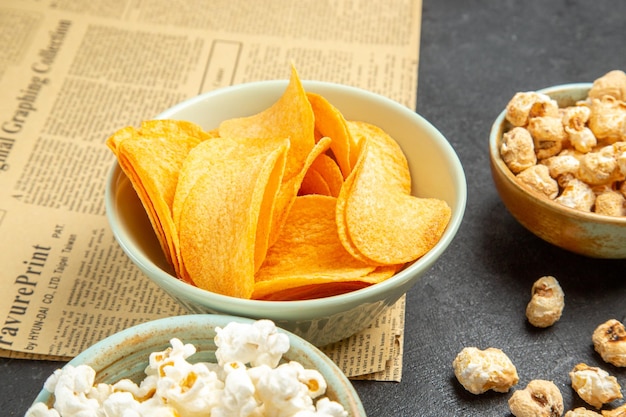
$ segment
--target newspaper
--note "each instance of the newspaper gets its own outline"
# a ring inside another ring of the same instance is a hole
[[[95,342],[126,327],[157,318],[187,312],[143,275],[120,250],[108,226],[103,202],[105,178],[114,158],[103,141],[117,129],[151,118],[176,103],[204,92],[234,84],[267,79],[286,79],[291,61],[297,66],[301,78],[337,82],[371,90],[415,109],[422,0],[338,0],[333,2],[273,0],[227,0],[170,2],[163,0],[4,0],[0,6],[0,261],[0,357],[67,360]],[[400,301],[364,333],[326,350],[351,375],[384,380],[400,380],[404,300]],[[373,362],[367,347],[377,346],[383,350]]]

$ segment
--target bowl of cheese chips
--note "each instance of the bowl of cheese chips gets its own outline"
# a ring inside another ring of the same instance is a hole
[[[515,93],[492,126],[489,142],[491,170],[495,186],[506,208],[521,225],[543,240],[568,251],[593,258],[620,259],[626,258],[626,72],[611,71],[592,82],[558,85],[535,91],[526,91]]]
[[[368,326],[384,309],[399,300],[437,260],[452,241],[460,225],[466,204],[466,184],[463,169],[451,145],[433,126],[416,113],[391,100],[357,88],[324,82],[302,81],[293,67],[289,79],[242,84],[206,93],[168,109],[153,120],[120,129],[106,141],[117,159],[109,175],[105,199],[108,219],[116,238],[125,252],[144,273],[191,312],[216,313],[273,320],[278,325],[320,346],[346,338]]]

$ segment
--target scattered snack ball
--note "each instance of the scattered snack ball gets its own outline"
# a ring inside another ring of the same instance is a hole
[[[571,386],[584,401],[596,408],[599,409],[605,404],[622,398],[621,387],[616,378],[601,368],[589,366],[583,363],[578,363],[570,373],[571,382]]]
[[[503,134],[500,151],[503,160],[522,186],[541,196],[571,208],[603,215],[621,217],[626,215],[626,73],[616,69],[595,80],[586,98],[569,107],[559,108],[557,102],[546,94],[535,92],[517,92],[506,105],[505,116],[511,127]]]
[[[526,316],[528,320],[533,326],[543,328],[551,326],[560,319],[564,306],[564,293],[558,281],[553,276],[545,276],[534,282],[531,291],[531,299],[526,308]]]
[[[608,410],[602,410],[601,412],[603,417],[622,417],[626,416],[626,404],[624,404],[616,408]]]
[[[618,367],[626,367],[626,328],[622,323],[615,319],[610,319],[597,327],[593,332],[592,339],[595,351],[601,356],[604,361]]]
[[[482,350],[475,347],[465,347],[455,358],[453,362],[454,373],[457,379],[466,390],[474,394],[481,394],[489,390],[500,392],[508,392],[510,388],[516,384],[519,380],[516,368],[509,358],[502,350],[495,348],[489,348]]]
[[[576,409],[570,410],[565,413],[564,417],[602,417],[602,414],[600,414],[592,410],[587,409],[583,407],[577,407]]]
[[[113,384],[95,383],[95,371],[87,365],[67,366],[54,372],[45,383],[44,388],[55,395],[54,407],[50,409],[43,403],[36,403],[27,411],[25,417],[59,417],[81,415],[116,417],[136,416],[179,417],[204,415],[225,416],[287,416],[298,415],[332,417],[347,417],[348,413],[342,405],[324,396],[327,386],[325,379],[317,370],[304,368],[298,361],[281,362],[282,355],[289,350],[289,338],[284,334],[278,332],[273,322],[260,319],[252,324],[230,323],[223,328],[217,328],[215,338],[217,363],[192,363],[186,360],[196,352],[196,348],[175,338],[171,339],[171,346],[163,352],[151,352],[145,378],[138,384],[125,378]]]
[[[326,297],[360,289],[388,279],[408,263],[422,257],[439,241],[451,218],[451,209],[445,201],[432,198],[419,198],[411,195],[411,177],[406,158],[396,141],[380,128],[361,121],[346,120],[340,111],[322,96],[304,90],[296,71],[292,67],[291,78],[281,97],[267,109],[251,116],[224,120],[215,130],[207,131],[190,122],[170,120],[144,121],[140,128],[128,127],[118,130],[106,141],[138,194],[165,255],[179,279],[208,291],[244,299],[289,300]]]
[[[557,417],[562,415],[564,410],[563,398],[561,393],[557,386],[551,381],[543,380],[531,380],[525,388],[521,390],[516,390],[509,399],[508,403],[511,413],[516,417]]]

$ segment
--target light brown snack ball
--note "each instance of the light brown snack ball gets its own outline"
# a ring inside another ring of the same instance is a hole
[[[587,409],[583,407],[579,407],[572,410],[567,411],[564,416],[565,417],[602,417],[602,415],[594,411]]]
[[[564,307],[564,293],[558,281],[552,276],[545,276],[534,282],[531,291],[531,299],[526,308],[526,316],[528,320],[533,326],[543,328],[551,326],[559,320],[562,314]]]
[[[542,380],[531,380],[525,389],[515,391],[508,402],[511,413],[516,417],[560,417],[564,410],[563,399],[559,389],[552,381]]]
[[[600,355],[604,361],[619,367],[626,367],[626,328],[622,323],[615,319],[610,319],[598,326],[593,333],[592,338],[594,348]]]

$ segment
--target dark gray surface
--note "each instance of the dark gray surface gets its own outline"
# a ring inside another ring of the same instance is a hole
[[[489,393],[478,396],[467,393],[454,379],[451,362],[463,346],[498,347],[504,350],[516,365],[521,379],[517,388],[522,388],[532,379],[551,379],[561,388],[567,409],[583,405],[570,388],[568,373],[575,364],[582,361],[608,369],[626,388],[626,370],[604,364],[594,352],[589,338],[595,326],[609,318],[626,319],[626,261],[595,260],[568,253],[543,242],[518,225],[503,206],[492,184],[488,163],[487,138],[493,120],[515,92],[571,82],[588,82],[613,69],[626,70],[626,1],[536,0],[530,1],[424,0],[419,71],[418,112],[432,123],[450,140],[464,165],[468,182],[468,202],[466,216],[457,238],[439,262],[408,294],[407,301],[403,382],[354,382],[369,416],[510,416],[507,403],[510,394]],[[0,415],[22,416],[40,388],[45,378],[60,364],[0,359]],[[526,323],[524,311],[533,281],[543,275],[555,275],[566,293],[566,305],[562,319],[552,328],[537,331]]]

